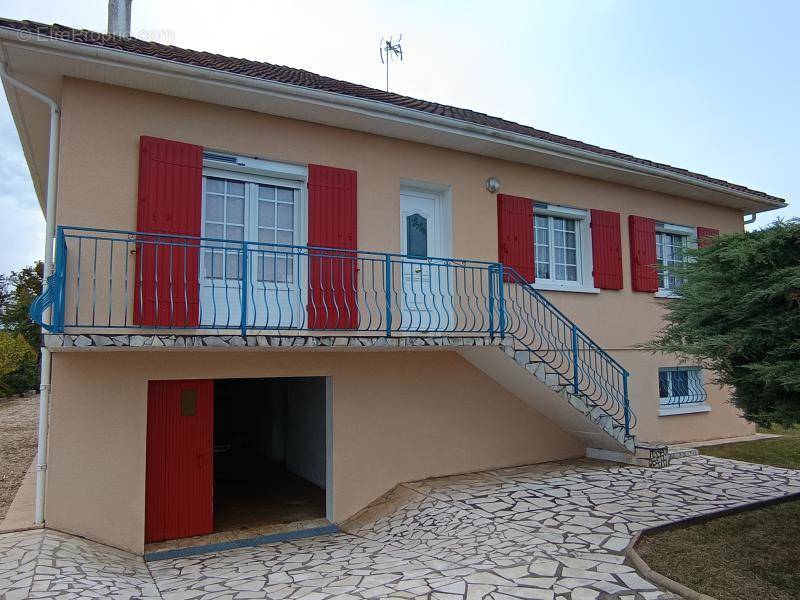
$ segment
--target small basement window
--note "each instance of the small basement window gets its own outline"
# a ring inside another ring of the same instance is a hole
[[[663,416],[675,414],[682,414],[696,412],[706,412],[710,410],[707,404],[707,394],[702,379],[701,369],[697,367],[661,367],[658,372],[659,382],[659,415]]]

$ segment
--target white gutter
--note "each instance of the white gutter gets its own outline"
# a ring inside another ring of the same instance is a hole
[[[48,105],[50,109],[50,125],[46,205],[45,213],[46,221],[46,232],[43,271],[43,292],[46,288],[48,278],[52,273],[54,239],[55,233],[56,184],[57,179],[60,108],[54,100],[10,75],[5,64],[0,62],[0,79],[9,84],[29,94]],[[52,358],[49,349],[43,345],[41,349],[41,365],[36,478],[35,524],[44,524],[44,510],[49,419],[50,386]],[[50,309],[44,316],[45,323],[50,321]]]
[[[159,74],[171,73],[182,77],[244,91],[267,93],[272,96],[355,112],[383,119],[389,119],[461,136],[502,143],[506,145],[622,171],[680,183],[760,204],[770,208],[785,207],[786,203],[682,174],[561,144],[421,111],[325,91],[202,67],[180,63],[175,61],[61,39],[33,34],[22,44],[15,29],[0,27],[0,37],[5,38],[7,45],[36,45],[45,52],[50,52],[61,57],[65,54],[79,55],[85,60],[113,67],[127,66],[143,72]]]

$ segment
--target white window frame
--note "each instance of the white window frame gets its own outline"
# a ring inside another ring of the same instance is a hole
[[[671,372],[678,370],[688,372],[688,377],[690,381],[690,385],[695,385],[705,390],[705,386],[702,368],[693,366],[679,366],[675,367],[667,367],[659,368],[658,372],[659,404],[659,416],[666,416],[699,413],[705,413],[710,411],[710,407],[707,402],[707,395],[705,401],[701,402],[688,402],[689,396],[672,396],[665,398],[661,398],[660,393],[660,377],[662,370],[668,370]],[[682,400],[687,403],[681,403]]]
[[[533,239],[535,255],[536,235],[535,219],[536,215],[570,219],[576,221],[576,229],[577,281],[561,281],[536,277],[533,285],[535,289],[547,291],[561,291],[591,293],[600,293],[599,289],[594,286],[590,220],[590,214],[588,210],[536,202],[534,206]],[[548,238],[552,256],[552,235]],[[536,268],[534,255],[534,273]]]
[[[305,246],[307,242],[307,169],[293,165],[252,158],[230,157],[236,159],[237,163],[232,164],[204,158],[201,212],[202,225],[201,236],[206,238],[206,176],[239,181],[245,184],[262,184],[291,188],[297,191],[294,215],[294,225],[296,236],[292,246]],[[258,202],[253,200],[253,192],[245,192],[245,207],[244,240],[251,242],[258,242]],[[279,289],[296,288],[297,282],[275,282],[265,281],[260,283]],[[301,266],[300,276],[305,277],[304,266]],[[252,269],[251,277],[255,277],[255,260]],[[202,280],[207,279],[203,270]],[[200,267],[204,270],[204,262]]]
[[[686,237],[686,242],[685,249],[690,249],[696,247],[697,243],[697,231],[695,227],[691,227],[661,222],[656,222],[656,248],[659,245],[658,238],[659,233],[678,235]],[[659,271],[659,288],[655,295],[656,297],[665,298],[677,298],[681,296],[677,291],[671,288],[661,287],[662,277]],[[683,261],[686,262],[686,256]]]

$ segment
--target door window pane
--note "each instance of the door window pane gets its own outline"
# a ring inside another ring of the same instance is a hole
[[[275,218],[276,206],[274,202],[268,201],[259,201],[258,222],[259,227],[274,228],[276,220]]]
[[[284,229],[293,229],[293,204],[278,203],[277,208],[277,227]]]
[[[233,196],[244,197],[245,184],[241,182],[237,181],[230,180],[226,180],[226,192],[229,196]]]
[[[277,186],[258,184],[257,238],[259,242],[270,244],[294,245],[296,241],[295,234],[296,189]],[[284,283],[293,281],[294,268],[294,254],[291,248],[265,246],[260,248],[256,269],[256,280],[263,282],[275,282]]]
[[[207,221],[220,222],[224,221],[224,213],[223,196],[209,193],[206,197],[206,217]]]
[[[226,222],[231,223],[244,224],[244,198],[230,198],[227,200],[226,215]]]
[[[203,269],[205,278],[220,279],[242,279],[242,241],[246,240],[261,243],[252,245],[249,261],[255,280],[263,282],[292,282],[296,262],[292,249],[270,246],[276,243],[292,246],[297,242],[295,233],[297,190],[293,188],[217,177],[205,177],[204,216],[204,236],[226,241],[217,243],[212,249],[209,243],[203,251]]]
[[[428,256],[428,246],[427,219],[421,215],[417,214],[413,214],[406,217],[407,253],[408,256],[423,258]]]
[[[209,238],[240,241],[244,239],[245,214],[245,186],[242,182],[212,177],[205,177],[204,216],[204,235]],[[219,279],[239,279],[241,275],[241,250],[237,249],[229,249],[233,244],[211,242],[206,244],[203,262],[204,274],[206,278]]]

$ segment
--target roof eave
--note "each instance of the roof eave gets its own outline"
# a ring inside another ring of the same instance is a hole
[[[636,174],[657,180],[670,181],[755,204],[751,212],[760,212],[785,207],[787,203],[777,198],[767,197],[666,170],[516,133],[376,101],[228,72],[210,68],[184,64],[176,61],[35,34],[21,42],[15,29],[0,27],[0,39],[4,44],[33,46],[46,52],[67,53],[86,60],[98,61],[138,69],[148,69],[205,82],[237,87],[248,90],[345,110],[356,111],[376,117],[396,120],[454,135],[482,138],[538,153],[599,166],[608,169]]]

